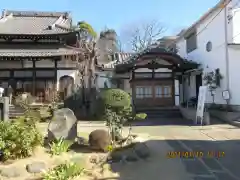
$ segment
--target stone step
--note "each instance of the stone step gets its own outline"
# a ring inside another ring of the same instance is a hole
[[[161,114],[155,115],[147,114],[147,118],[149,119],[164,118],[181,118],[182,117],[181,114]]]
[[[10,112],[14,112],[12,113],[17,112],[25,112],[23,110],[17,109],[12,109],[10,110],[8,111]]]
[[[136,109],[135,107],[136,111],[177,111],[180,109],[177,107],[136,107]]]
[[[146,109],[138,110],[135,112],[140,113],[145,113],[147,114],[147,118],[149,119],[166,118],[181,118],[182,116],[182,115],[179,110],[180,109],[171,108],[173,109],[168,108],[164,109],[162,108],[160,109]]]
[[[12,119],[13,119],[19,116],[23,116],[24,114],[24,110],[22,108],[11,105],[9,107],[9,118]]]

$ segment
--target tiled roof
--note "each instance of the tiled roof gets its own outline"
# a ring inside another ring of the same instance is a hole
[[[148,48],[147,48],[144,50],[129,57],[127,60],[123,61],[121,61],[123,62],[118,64],[128,64],[132,63],[137,60],[137,59],[143,55],[150,53],[162,53],[171,54],[171,52],[167,51],[165,48],[161,48],[152,46]],[[175,55],[174,53],[173,55]]]
[[[19,11],[12,11],[4,10],[0,19],[0,34],[31,34],[35,35],[42,34],[51,34],[66,33],[70,31],[72,20],[68,13],[64,12],[47,12]]]
[[[115,65],[115,68],[120,69],[123,67],[123,68],[127,66],[131,66],[142,56],[148,54],[160,54],[166,56],[174,57],[173,60],[176,59],[177,61],[173,62],[177,64],[182,68],[185,69],[190,69],[194,67],[194,68],[198,67],[199,64],[193,61],[190,61],[186,59],[184,59],[177,54],[164,48],[156,47],[152,46],[152,47],[147,48],[144,50],[131,56],[124,61]]]
[[[116,53],[115,52],[114,57],[113,61],[112,61],[109,63],[103,65],[103,68],[106,69],[111,69],[115,68],[116,65],[119,64],[123,63],[125,61],[134,54],[130,53]]]
[[[77,54],[80,52],[76,49],[64,46],[54,45],[11,45],[0,45],[0,57],[38,57],[45,56],[45,57],[49,56],[49,57],[53,56],[57,56],[72,55]]]

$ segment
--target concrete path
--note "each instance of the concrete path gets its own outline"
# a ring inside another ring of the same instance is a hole
[[[240,173],[238,164],[240,161],[240,155],[239,151],[240,147],[240,129],[230,125],[222,123],[215,119],[214,121],[214,125],[208,126],[191,126],[191,122],[187,122],[182,119],[171,119],[171,123],[167,122],[167,119],[162,119],[158,122],[138,123],[138,126],[133,126],[133,133],[140,134],[141,137],[145,137],[149,139],[147,145],[153,150],[154,158],[147,162],[134,164],[124,165],[118,168],[120,175],[120,180],[127,179],[134,179],[145,180],[146,178],[150,180],[160,179],[179,180],[240,180]],[[203,157],[198,156],[194,158],[181,157],[169,158],[168,155],[169,152],[181,153],[188,152],[203,153]],[[100,123],[80,123],[80,129],[94,129],[103,127]]]
[[[186,157],[174,158],[175,160],[178,159],[183,163],[181,168],[178,163],[179,168],[183,169],[186,175],[193,180],[235,180],[240,179],[240,173],[238,164],[240,161],[240,155],[239,151],[240,147],[240,129],[226,124],[215,123],[215,125],[209,126],[202,126],[204,127],[185,125],[185,126],[178,122],[183,119],[176,119],[175,124],[171,125],[153,126],[138,126],[134,127],[133,132],[138,133],[144,132],[152,137],[150,138],[153,139],[156,137],[160,137],[163,139],[156,142],[160,144],[165,144],[164,147],[168,146],[172,148],[174,152],[178,153],[189,152],[203,153],[203,157],[196,158],[192,158]],[[176,174],[179,173],[172,169],[172,173]],[[165,162],[170,161],[166,157]]]

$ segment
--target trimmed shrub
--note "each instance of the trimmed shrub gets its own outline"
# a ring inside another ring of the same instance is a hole
[[[123,126],[127,121],[131,120],[133,116],[131,102],[131,96],[126,92],[120,89],[107,89],[103,91],[102,91],[100,96],[102,100],[104,109],[104,117],[106,121],[106,125],[110,128],[111,136],[113,142],[118,141],[122,139],[122,136],[121,131]]]
[[[131,104],[131,96],[126,92],[120,89],[108,89],[103,91],[102,90],[100,97],[102,98],[105,105],[110,107],[113,108],[118,108],[129,107]]]

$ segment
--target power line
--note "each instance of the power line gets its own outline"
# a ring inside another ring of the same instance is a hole
[[[217,17],[226,7],[232,0],[229,0],[227,4],[224,4],[224,8],[223,6],[220,11],[207,23],[203,29],[196,34],[196,36],[197,36],[203,32],[213,21],[216,17],[217,19]]]
[[[224,9],[225,7],[226,9],[226,6],[233,0],[229,0],[227,4],[224,4],[224,7],[222,7],[220,11],[207,23],[203,29],[196,34],[196,37],[200,34],[206,29],[207,29],[208,26],[213,22],[216,17],[217,19],[217,17]],[[175,44],[177,43],[175,42],[173,42],[170,46],[174,45]]]
[[[225,6],[224,4],[224,8],[222,8],[211,20],[200,32],[195,35],[197,36],[204,31],[215,18],[221,13],[223,9],[227,7],[226,6],[233,0],[230,0]],[[217,49],[224,45],[226,43],[224,42],[214,48],[212,51]],[[240,35],[240,32],[238,33],[229,40],[232,40]],[[240,0],[237,1],[239,2],[235,3],[235,6],[234,4],[233,8],[237,6],[240,2]],[[231,17],[234,17],[235,13],[234,15]]]
[[[223,43],[215,47],[214,50],[219,48],[225,44],[225,42],[223,42]],[[238,33],[233,37],[229,40],[232,40],[238,36],[240,35],[240,32]]]
[[[233,0],[230,0],[224,7],[224,8],[222,8],[220,12],[215,16],[214,17],[211,21],[211,22],[221,13],[223,9],[227,7],[226,6]],[[212,51],[217,49],[224,45],[226,42],[224,42],[214,48]],[[239,32],[234,36],[229,40],[232,40],[240,35],[240,32]],[[235,6],[234,4],[233,8],[237,6],[240,2],[240,0],[237,1],[239,2],[235,3]],[[207,29],[206,28],[205,26],[203,30]],[[234,14],[232,17],[233,17],[236,15]],[[208,26],[210,23],[207,24],[207,25]],[[202,32],[201,30],[200,33]]]

